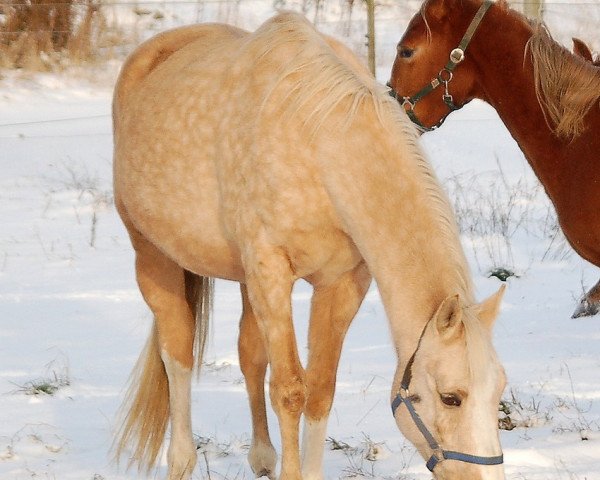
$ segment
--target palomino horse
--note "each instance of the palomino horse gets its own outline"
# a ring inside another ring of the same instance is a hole
[[[211,297],[210,277],[240,282],[243,302],[239,342],[240,365],[246,381],[252,415],[253,437],[248,461],[256,475],[274,478],[277,458],[267,428],[264,385],[266,366],[270,364],[270,400],[280,424],[282,448],[281,479],[319,479],[328,417],[343,338],[374,276],[389,319],[398,361],[392,394],[396,423],[429,462],[437,479],[504,479],[497,425],[497,407],[506,379],[492,346],[490,333],[501,299],[501,291],[480,304],[474,304],[473,291],[450,205],[417,144],[417,133],[395,101],[367,73],[346,47],[317,33],[303,17],[287,12],[271,19],[252,34],[224,25],[210,24],[184,28],[161,34],[140,46],[125,63],[116,87],[114,101],[114,183],[116,203],[136,253],[136,270],[139,287],[154,316],[154,326],[131,388],[116,449],[143,467],[151,468],[156,462],[169,420],[172,431],[167,456],[169,480],[189,478],[196,462],[196,449],[192,440],[190,398],[194,337],[202,345]],[[308,365],[305,370],[299,361],[291,314],[291,293],[294,282],[303,277],[314,287],[310,320]],[[301,459],[299,444],[299,419],[304,413],[304,446]],[[195,361],[200,364],[202,348],[198,348]]]
[[[474,98],[482,99],[493,106],[526,156],[554,205],[564,234],[577,253],[595,265],[600,266],[600,175],[598,164],[600,160],[600,69],[557,44],[542,25],[533,23],[509,7],[505,1],[495,2],[476,0],[428,0],[413,18],[400,41],[389,84],[413,120],[428,131],[430,125],[439,126],[450,111],[459,108]],[[600,307],[600,281],[584,297],[574,316],[596,314]]]

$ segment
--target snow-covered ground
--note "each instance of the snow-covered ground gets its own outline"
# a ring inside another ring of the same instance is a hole
[[[111,164],[110,83],[43,75],[25,79],[9,75],[0,84],[0,479],[114,480],[139,478],[137,474],[114,466],[107,454],[116,425],[115,417],[129,374],[148,334],[151,318],[134,282],[132,249],[111,201]],[[499,280],[487,277],[491,267],[506,267],[514,270],[495,331],[495,343],[510,380],[504,396],[511,420],[520,426],[501,433],[508,480],[600,480],[600,318],[569,319],[578,297],[599,278],[600,270],[585,263],[555,238],[555,220],[544,195],[525,160],[491,108],[475,102],[449,118],[443,129],[422,137],[423,144],[456,203],[480,299],[498,289]],[[390,384],[395,365],[385,314],[374,286],[348,333],[340,365],[337,392],[329,424],[325,468],[326,478],[395,478],[420,480],[430,478],[423,461],[397,430],[388,405]],[[193,423],[200,447],[195,478],[252,479],[246,458],[250,432],[249,409],[235,348],[240,304],[237,284],[218,280],[214,316],[205,368],[193,391]],[[304,351],[310,287],[299,282],[293,296],[300,350]],[[270,415],[273,443],[279,444],[276,418]],[[42,389],[55,390],[52,394],[36,393]],[[164,463],[156,477],[164,475]]]

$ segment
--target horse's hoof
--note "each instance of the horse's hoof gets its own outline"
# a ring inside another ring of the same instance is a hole
[[[272,471],[265,469],[255,473],[256,478],[261,478],[266,477],[270,479],[271,480],[275,480],[275,475]]]
[[[577,318],[596,315],[600,310],[600,302],[591,302],[587,299],[583,298],[572,315],[571,319],[572,318]]]
[[[277,455],[273,447],[270,443],[267,444],[258,442],[252,444],[248,455],[248,459],[252,470],[254,473],[256,478],[267,477],[271,480],[276,480],[276,473]]]

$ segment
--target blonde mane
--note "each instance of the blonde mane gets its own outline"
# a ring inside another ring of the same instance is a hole
[[[381,110],[381,105],[388,102],[385,87],[378,84],[366,70],[360,71],[341,58],[326,41],[324,37],[301,15],[293,12],[285,12],[266,23],[253,33],[249,41],[256,60],[254,69],[272,69],[272,57],[284,57],[277,79],[263,101],[260,109],[261,113],[273,102],[283,106],[282,121],[298,117],[298,112],[303,111],[304,125],[314,135],[337,108],[349,105],[343,115],[345,125],[349,124],[364,102],[372,102],[377,112]]]
[[[600,70],[587,61],[572,54],[566,49],[553,40],[547,29],[542,23],[534,27],[534,33],[528,42],[525,50],[530,52],[533,64],[534,76],[537,97],[549,125],[559,137],[568,138],[575,138],[586,129],[584,119],[589,110],[595,106],[600,108]]]

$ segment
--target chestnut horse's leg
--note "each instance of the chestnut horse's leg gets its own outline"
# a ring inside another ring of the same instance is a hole
[[[258,326],[263,336],[270,367],[270,394],[272,406],[279,420],[282,446],[282,460],[280,478],[287,480],[301,480],[299,448],[299,420],[306,401],[305,373],[299,359],[291,313],[291,295],[294,278],[288,258],[280,249],[263,245],[253,248],[246,248],[242,255],[246,277],[246,284],[249,300],[258,321]]]
[[[136,254],[136,273],[140,290],[146,302],[154,314],[157,333],[158,347],[168,379],[168,408],[171,427],[171,437],[167,455],[169,480],[188,480],[196,464],[196,448],[192,438],[190,405],[191,395],[191,374],[193,366],[193,349],[195,329],[195,319],[190,306],[186,300],[185,271],[140,235],[130,232]],[[145,412],[152,417],[155,412]]]
[[[271,480],[275,478],[275,469],[277,461],[277,455],[273,447],[269,436],[266,410],[264,384],[268,359],[263,338],[258,326],[257,321],[249,301],[245,285],[241,285],[243,308],[240,324],[240,334],[238,344],[238,349],[241,369],[244,375],[251,410],[253,434],[251,447],[248,456],[249,463],[256,477],[268,476]]]
[[[592,316],[597,314],[600,310],[600,281],[598,281],[583,297],[580,303],[573,314],[571,318],[576,318],[586,316]]]
[[[371,277],[365,264],[363,262],[352,271],[343,276],[335,283],[324,288],[316,288],[312,300],[309,334],[309,353],[307,371],[308,398],[305,411],[302,458],[302,471],[304,480],[313,480],[322,479],[322,464],[327,422],[334,395],[337,368],[344,338],[348,328],[362,302],[371,282]]]

